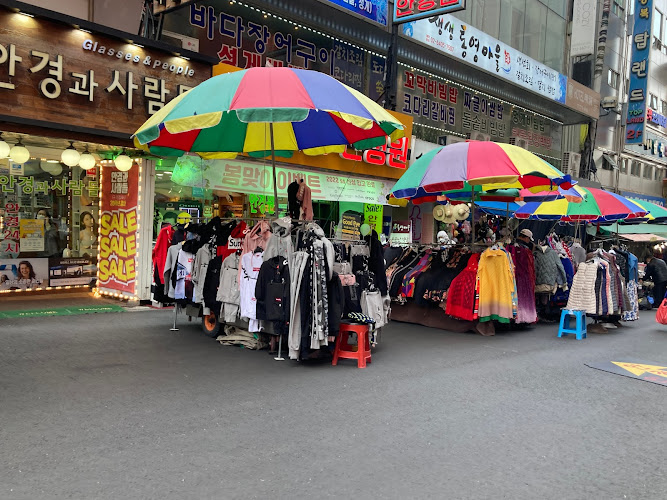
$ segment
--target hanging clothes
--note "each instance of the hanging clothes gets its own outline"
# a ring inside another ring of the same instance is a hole
[[[490,249],[484,251],[481,255],[479,262],[477,277],[479,285],[479,305],[478,314],[480,322],[495,320],[505,323],[509,323],[514,318],[516,309],[516,286],[513,265],[504,249]]]
[[[289,321],[290,315],[290,277],[289,266],[286,258],[282,256],[276,256],[266,261],[262,264],[257,278],[255,294],[256,300],[256,316],[258,320],[265,320],[280,324],[281,329]]]
[[[300,220],[313,220],[314,212],[313,214],[312,196],[312,192],[303,179],[301,179],[299,183],[299,188],[296,197],[300,204]]]
[[[165,294],[170,298],[175,298],[175,284],[172,280],[177,263],[179,253],[182,247],[182,243],[178,243],[171,246],[168,250],[164,268],[164,273],[163,277],[164,289]]]
[[[535,323],[537,320],[537,316],[535,300],[535,271],[534,256],[530,249],[524,246],[512,245],[509,248],[513,260],[515,272],[517,291],[517,312],[516,323]]]
[[[260,331],[260,324],[256,315],[256,299],[255,294],[257,279],[263,260],[263,252],[249,252],[242,255],[240,270],[241,274],[240,289],[240,315],[242,319],[249,321],[249,332],[256,332]]]
[[[247,224],[243,221],[236,223],[236,221],[232,221],[233,225],[229,231],[229,236],[225,239],[223,239],[224,244],[217,246],[217,255],[222,257],[223,261],[230,255],[242,249],[243,241],[248,231]]]
[[[288,208],[288,214],[290,218],[299,220],[300,215],[300,206],[299,202],[297,198],[297,194],[299,190],[299,183],[295,180],[289,184],[287,188]]]
[[[290,218],[281,218],[271,223],[271,231],[272,235],[264,249],[264,261],[268,261],[274,257],[279,256],[286,258],[289,264],[292,260],[293,254],[294,251],[290,232],[292,227]]]
[[[300,298],[300,292],[302,287],[305,271],[309,263],[309,254],[305,251],[298,251],[293,254],[293,260],[290,277],[290,319],[288,341],[289,355],[290,359],[298,360],[301,344],[301,320],[302,316],[301,311],[302,304]],[[307,308],[307,303],[302,306]]]
[[[167,225],[162,228],[158,234],[155,246],[152,252],[153,267],[157,266],[159,276],[164,276],[165,266],[168,250],[171,245],[172,238],[174,234],[174,230],[171,225]]]
[[[458,319],[470,321],[478,318],[474,312],[476,299],[476,290],[477,274],[480,254],[474,253],[469,257],[466,268],[455,278],[452,281],[449,291],[445,310],[446,314]]]
[[[545,292],[554,293],[558,287],[566,285],[567,281],[567,277],[558,253],[548,246],[538,246],[534,252],[535,284],[535,292]]]
[[[175,271],[175,279],[172,275],[172,281],[175,280],[174,289],[174,299],[184,299],[192,301],[194,293],[194,286],[192,282],[192,267],[195,257],[195,255],[187,251],[182,247],[178,253]]]
[[[219,288],[220,278],[222,263],[222,257],[217,256],[209,261],[203,286],[202,294],[203,302],[205,309],[203,312],[204,315],[209,314],[211,309],[216,312],[220,310],[221,304],[217,299],[217,295]],[[210,310],[207,313],[206,309]]]
[[[218,290],[216,296],[216,300],[221,303],[220,316],[225,322],[230,323],[235,322],[239,315],[240,303],[240,287],[238,279],[238,275],[240,264],[240,254],[234,253],[223,259],[220,274]]]
[[[203,293],[204,285],[210,261],[215,255],[214,247],[209,244],[204,244],[196,253],[192,268],[192,280],[194,287],[194,293],[193,302],[197,304],[204,304]]]

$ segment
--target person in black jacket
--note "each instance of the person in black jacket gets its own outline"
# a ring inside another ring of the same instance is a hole
[[[656,255],[652,256],[648,255],[646,259],[645,279],[651,279],[654,283],[653,293],[654,301],[654,306],[659,306],[665,296],[667,288],[667,263],[658,256]]]

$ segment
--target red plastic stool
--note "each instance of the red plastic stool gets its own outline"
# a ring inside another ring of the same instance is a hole
[[[348,359],[356,359],[358,363],[358,368],[366,368],[366,362],[371,363],[371,356],[369,336],[369,329],[368,325],[342,322],[340,326],[339,333],[334,352],[332,365],[337,365],[339,358]],[[357,337],[357,346],[348,344],[349,333],[355,333]],[[352,349],[356,346],[356,350]]]

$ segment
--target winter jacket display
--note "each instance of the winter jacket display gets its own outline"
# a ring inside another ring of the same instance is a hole
[[[589,314],[596,314],[597,310],[596,299],[596,283],[598,268],[597,264],[592,262],[583,262],[579,264],[576,274],[574,277],[567,305],[567,309],[584,311]]]
[[[548,246],[537,247],[534,252],[535,282],[537,290],[540,285],[548,285],[553,293],[558,286],[566,285],[567,277],[558,253]]]
[[[220,316],[226,323],[234,323],[239,315],[240,301],[240,289],[238,279],[238,275],[240,264],[240,255],[237,253],[233,253],[223,260],[220,273],[218,290],[216,296],[216,300],[221,303]]]
[[[292,259],[293,251],[293,246],[290,232],[292,227],[290,218],[283,218],[271,223],[271,231],[272,235],[264,251],[264,260],[266,261],[274,257],[279,256],[285,257],[289,263]]]
[[[203,302],[205,308],[218,312],[220,310],[221,304],[217,299],[217,295],[219,288],[220,276],[222,264],[222,256],[217,256],[210,260],[208,264],[202,292]],[[203,314],[207,314],[211,312],[204,311]]]
[[[578,242],[574,242],[570,248],[575,266],[578,267],[578,265],[586,260],[586,252],[584,248]]]
[[[256,304],[256,319],[285,323],[289,322],[290,312],[290,279],[289,266],[286,258],[281,256],[276,256],[262,263],[257,279],[255,292]]]
[[[213,246],[208,244],[206,244],[197,251],[192,268],[192,280],[194,287],[194,297],[193,302],[199,304],[204,304],[203,294],[203,290],[209,263],[211,259],[215,256],[215,250]]]
[[[232,228],[225,242],[217,247],[217,255],[222,256],[223,260],[228,256],[242,249],[243,241],[248,231],[246,223],[241,221]]]

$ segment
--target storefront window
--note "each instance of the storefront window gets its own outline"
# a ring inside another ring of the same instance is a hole
[[[93,284],[97,271],[99,194],[99,167],[83,170],[77,166],[69,167],[59,161],[62,150],[68,143],[63,141],[61,150],[49,142],[58,142],[40,138],[21,137],[23,143],[34,157],[22,164],[15,163],[9,158],[0,160],[0,291]],[[6,134],[2,137],[10,143],[15,140],[14,134]],[[96,145],[89,145],[92,151],[96,151]]]

